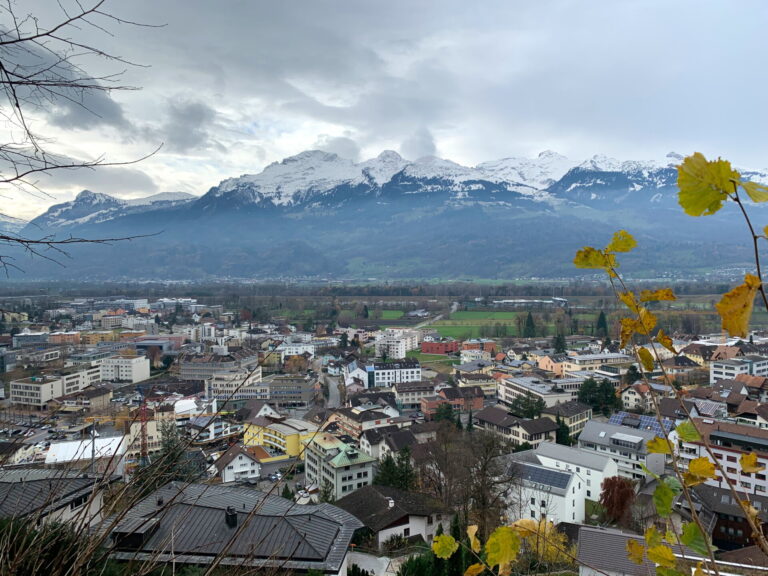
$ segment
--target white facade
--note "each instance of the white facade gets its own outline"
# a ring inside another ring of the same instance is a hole
[[[661,454],[649,454],[647,450],[647,442],[656,437],[656,433],[648,430],[631,428],[592,420],[585,427],[579,437],[578,444],[579,449],[596,454],[609,457],[617,463],[618,475],[634,480],[644,479],[646,475],[642,466],[656,474],[662,474],[665,464],[665,456]]]
[[[208,399],[215,399],[222,402],[230,400],[244,400],[253,399],[268,400],[270,396],[270,387],[262,382],[262,366],[257,366],[250,370],[238,370],[214,373],[212,377],[206,381],[206,395]]]
[[[618,475],[618,467],[615,461],[609,457],[594,454],[575,448],[564,446],[550,442],[544,442],[537,447],[535,454],[540,463],[546,467],[554,469],[560,469],[576,473],[581,479],[584,486],[584,497],[594,501],[598,501],[602,488],[603,481],[607,478]]]
[[[514,481],[507,498],[506,521],[510,523],[518,519],[529,518],[537,521],[546,520],[557,524],[561,522],[583,523],[585,518],[586,483],[581,476],[573,471],[553,470],[541,465],[525,462],[515,463],[515,475],[519,475]]]
[[[225,464],[221,466],[218,475],[223,483],[237,482],[260,477],[261,465],[256,459],[245,451],[241,450],[230,460]]]
[[[417,382],[422,380],[422,373],[420,364],[416,361],[402,361],[404,362],[380,363],[376,363],[372,366],[367,366],[366,369],[369,375],[368,382],[370,388],[371,382],[370,374],[373,375],[372,387],[378,387],[389,388],[393,386],[397,383],[408,382]]]
[[[101,379],[101,368],[97,366],[63,375],[53,376],[40,376],[11,381],[10,386],[10,400],[13,405],[22,405],[41,409],[45,407],[47,402],[55,398],[78,392],[97,382]]]
[[[100,364],[101,372],[101,380],[110,381],[128,382],[134,384],[149,379],[150,373],[150,363],[148,358],[144,356],[115,356],[115,357],[103,359]]]
[[[304,453],[305,465],[305,476],[307,485],[314,484],[322,489],[328,484],[334,499],[339,499],[359,488],[371,484],[374,476],[373,458],[346,444],[336,437],[324,434],[319,434],[307,442]]]
[[[414,330],[403,330],[387,329],[375,339],[375,351],[377,356],[393,359],[402,359],[406,357],[406,352],[419,348],[419,332]]]
[[[712,361],[710,364],[710,384],[713,384],[719,380],[726,379],[733,379],[740,374],[746,374],[765,377],[768,376],[768,358],[761,356],[747,356],[739,358],[735,358],[728,360]]]

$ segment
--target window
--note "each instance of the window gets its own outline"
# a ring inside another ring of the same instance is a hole
[[[541,500],[541,507],[545,507],[546,506],[546,502],[545,500]]]
[[[535,511],[532,510],[531,513],[531,517],[535,519],[536,517]]]
[[[536,501],[534,497],[532,497],[531,500],[531,505],[534,506],[535,506]]]
[[[410,535],[410,528],[405,528],[403,532],[403,536],[405,537],[409,537]]]

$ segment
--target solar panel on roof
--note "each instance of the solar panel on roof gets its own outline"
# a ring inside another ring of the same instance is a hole
[[[526,479],[532,482],[549,486],[556,488],[565,489],[570,481],[570,475],[565,473],[549,469],[532,466],[526,466],[525,475]]]
[[[621,425],[625,425],[625,421],[632,422],[632,427],[637,429],[650,430],[658,435],[662,435],[666,432],[667,433],[672,429],[674,424],[672,420],[665,418],[663,419],[664,427],[664,431],[655,416],[641,415],[632,414],[621,411],[612,415],[609,420],[609,424]],[[636,423],[639,418],[639,425]]]

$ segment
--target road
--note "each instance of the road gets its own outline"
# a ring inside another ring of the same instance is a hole
[[[424,321],[424,322],[417,324],[413,329],[419,329],[430,325],[442,319],[444,315],[440,314]],[[458,310],[459,302],[453,302],[451,306],[450,313],[454,313]]]

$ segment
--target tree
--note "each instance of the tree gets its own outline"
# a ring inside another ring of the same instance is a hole
[[[621,408],[621,399],[616,395],[616,391],[613,384],[606,379],[603,379],[598,386],[599,409],[603,414],[607,416],[617,409]]]
[[[545,520],[536,521],[531,519],[523,519],[514,523],[519,528],[522,538],[521,555],[519,560],[525,573],[544,573],[549,572],[556,568],[573,568],[576,550],[569,545],[567,536],[564,532],[560,532],[552,522]]]
[[[333,484],[326,480],[323,483],[320,488],[319,496],[319,500],[324,503],[331,503],[335,502],[335,497]]]
[[[629,367],[627,371],[622,377],[622,384],[626,385],[630,385],[643,378],[637,366],[633,364]]]
[[[349,338],[347,332],[345,331],[346,332],[342,332],[340,339],[339,344],[341,348],[347,348],[349,344]]]
[[[595,335],[604,338],[609,338],[607,320],[604,311],[601,310],[599,314],[596,326]]]
[[[506,497],[510,491],[514,477],[505,470],[503,465],[499,458],[503,451],[503,442],[497,434],[485,432],[474,435],[470,450],[469,471],[469,499],[469,520],[478,526],[478,535],[484,540],[500,523],[500,511],[504,509]]]
[[[454,410],[451,404],[444,402],[439,404],[437,408],[433,417],[433,420],[437,422],[446,421],[453,422],[455,418],[454,414]]]
[[[528,338],[532,338],[536,336],[536,328],[534,320],[531,312],[529,311],[526,318],[523,333],[523,337]]]
[[[282,498],[289,500],[293,500],[294,496],[294,495],[287,483],[285,483],[281,494]]]
[[[629,521],[629,513],[635,498],[635,492],[633,482],[627,478],[615,476],[604,480],[599,502],[605,511],[606,516],[609,521],[613,523],[625,523]]]
[[[529,392],[524,395],[515,397],[510,406],[510,411],[520,417],[529,419],[538,418],[546,407],[546,402],[540,397],[536,396]]]
[[[570,435],[570,430],[566,423],[562,419],[558,413],[556,421],[558,427],[556,431],[556,443],[561,445],[570,446],[572,442]]]
[[[562,354],[566,352],[567,346],[565,337],[562,333],[558,333],[553,339],[552,346],[555,354]]]

